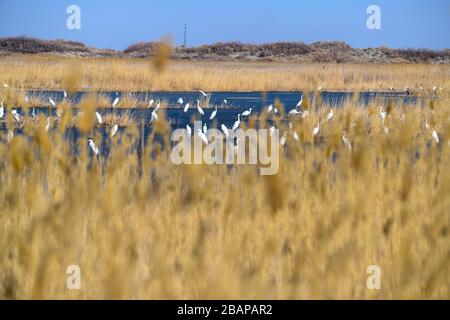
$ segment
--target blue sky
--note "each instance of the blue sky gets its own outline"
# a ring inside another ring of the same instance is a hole
[[[344,41],[355,47],[370,47],[385,46],[399,48],[430,48],[435,49],[450,48],[450,0],[296,0],[172,0],[158,1],[130,0],[124,1],[112,0],[0,0],[0,37],[23,35],[47,39],[56,39],[60,38],[81,41],[88,45],[102,48],[123,49],[136,42],[157,40],[166,35],[171,35],[175,44],[182,44],[184,23],[188,23],[188,46],[224,41],[238,41],[250,43],[261,43],[279,41],[302,41],[308,43],[321,40],[335,40]],[[67,14],[65,9],[72,4],[78,5],[81,10],[81,30],[67,30],[66,25]],[[367,15],[366,8],[372,4],[377,4],[381,9],[381,30],[369,30],[366,26]]]

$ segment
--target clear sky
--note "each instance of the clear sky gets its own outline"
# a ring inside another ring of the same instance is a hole
[[[428,48],[437,49],[450,48],[450,0],[270,0],[168,0],[162,1],[140,0],[0,0],[0,37],[23,35],[47,39],[67,39],[81,41],[90,46],[102,48],[123,49],[131,44],[142,41],[155,41],[166,35],[170,35],[176,45],[182,44],[184,23],[188,23],[188,46],[224,41],[239,41],[249,43],[262,43],[278,41],[302,41],[308,43],[321,40],[329,41],[334,40],[344,41],[354,47],[370,47],[385,46],[397,48]],[[81,30],[67,30],[66,25],[67,16],[66,8],[72,4],[78,5],[81,10]],[[369,30],[366,25],[367,16],[366,9],[371,4],[379,5],[381,12],[381,30]]]

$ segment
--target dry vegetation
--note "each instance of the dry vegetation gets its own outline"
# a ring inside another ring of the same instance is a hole
[[[251,61],[291,61],[307,63],[446,63],[450,63],[450,50],[406,49],[393,49],[384,47],[374,48],[353,48],[344,42],[332,41],[333,42],[321,41],[308,44],[301,42],[280,42],[261,44],[249,44],[237,42],[222,42],[192,47],[177,47],[170,51],[170,56],[174,59],[200,60]],[[157,55],[160,49],[161,44],[167,41],[136,43],[121,51],[88,47],[79,42],[62,40],[46,40],[24,37],[11,37],[9,38],[0,38],[0,55],[21,54],[45,54],[65,56],[116,57],[134,57],[145,58]]]
[[[279,173],[274,176],[259,176],[256,166],[175,166],[170,162],[169,151],[151,137],[145,147],[143,162],[139,163],[134,146],[140,133],[131,123],[126,134],[112,138],[112,153],[109,159],[91,157],[86,142],[88,136],[99,144],[101,137],[91,130],[95,122],[93,99],[85,101],[82,107],[84,114],[76,124],[84,134],[78,142],[79,155],[75,157],[63,135],[72,109],[65,108],[59,125],[47,133],[43,116],[36,126],[24,126],[25,135],[17,135],[8,143],[7,131],[0,132],[0,298],[165,298],[264,298],[268,299],[327,298],[430,298],[449,299],[450,229],[450,111],[448,98],[442,98],[436,103],[414,107],[388,105],[385,123],[381,122],[376,104],[364,109],[351,103],[336,111],[332,121],[324,122],[328,110],[310,108],[310,117],[294,119],[292,129],[287,128],[276,118],[277,127],[298,132],[299,143],[288,134],[288,151],[282,154]],[[78,291],[66,290],[66,268],[73,264],[81,266],[82,289]],[[382,290],[371,291],[366,288],[367,266],[380,265],[382,272]],[[170,132],[168,124],[161,117],[153,128],[168,141]],[[312,137],[312,128],[322,118],[320,143]],[[351,150],[341,142],[344,130],[352,145]],[[439,144],[430,136],[433,127],[439,134]],[[7,124],[11,130],[14,121],[8,112]],[[259,119],[264,126],[264,115]]]
[[[46,56],[26,56],[0,56],[0,84],[6,83],[15,88],[66,89],[65,83],[69,82],[74,83],[84,90],[155,91],[176,91],[197,90],[214,91],[223,90],[227,91],[314,90],[321,86],[323,90],[388,90],[393,89],[402,91],[407,87],[419,94],[428,94],[433,87],[442,88],[439,92],[448,92],[450,88],[450,65],[412,64],[405,65],[341,64],[302,64],[290,62],[202,62],[176,61],[166,67],[163,73],[157,71],[160,63],[165,63],[157,59],[150,60],[115,58],[69,58]],[[75,78],[71,74],[78,74]]]

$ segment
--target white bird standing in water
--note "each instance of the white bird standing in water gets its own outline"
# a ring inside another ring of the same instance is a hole
[[[119,97],[116,97],[112,104],[112,107],[115,107],[119,102]]]
[[[111,130],[110,135],[112,137],[114,137],[118,130],[118,124],[115,124]]]
[[[19,122],[20,122],[20,116],[16,110],[12,110],[11,113],[16,121]]]
[[[197,108],[198,112],[202,115],[204,115],[204,112],[200,105],[200,101],[198,99],[197,102]]]
[[[224,104],[227,104],[227,100],[225,99],[223,100]]]
[[[294,115],[301,114],[302,112],[298,110],[294,109],[293,109],[291,110],[290,110],[288,114],[290,115]]]
[[[208,129],[207,128],[206,122],[205,124],[204,122],[203,129],[203,133],[206,134]]]
[[[68,92],[64,91],[63,92],[64,99],[68,98],[67,97],[67,93]]]
[[[300,101],[297,103],[296,108],[297,108],[301,107],[303,100],[303,95],[302,93]]]
[[[4,108],[3,101],[1,102],[0,111],[0,118],[3,118],[4,114]]]
[[[88,144],[93,153],[97,156],[99,154],[99,150],[92,139],[88,139]]]
[[[212,120],[216,117],[217,113],[217,106],[215,106],[215,109],[212,113],[210,117],[210,120]]]
[[[190,106],[189,102],[188,104],[187,102],[184,108],[184,109],[185,114],[188,110]]]
[[[205,134],[199,129],[197,129],[197,133],[198,137],[200,137],[203,142],[207,145],[209,144],[209,142]]]
[[[100,125],[103,123],[102,117],[99,112],[95,112],[95,114],[97,121]]]
[[[154,101],[152,98],[149,102],[148,108],[151,108],[152,104],[153,106]]]
[[[232,128],[232,131],[235,131],[240,125],[240,116],[241,116],[239,113],[238,117],[238,121],[237,119]]]
[[[150,122],[152,122],[158,120],[157,109],[153,110],[151,114],[151,118]]]
[[[316,136],[320,131],[320,125],[318,122],[317,125],[314,127],[313,132],[313,136]]]
[[[272,112],[273,108],[273,104],[270,104],[267,109],[268,114],[269,113]]]
[[[178,104],[182,105],[184,101],[183,102],[183,98],[180,97],[177,101]]]
[[[56,104],[53,99],[49,97],[49,102],[50,102],[52,106],[56,106]]]
[[[225,136],[227,139],[229,135],[229,131],[227,127],[223,124],[221,125],[221,129],[225,135]]]
[[[189,138],[190,136],[191,138],[192,131],[191,127],[187,124],[186,127],[187,133]]]
[[[242,115],[243,117],[247,117],[251,114],[252,110],[252,108],[249,108],[249,109],[243,112]]]
[[[334,114],[333,109],[331,109],[327,116],[327,121],[329,121],[333,118]]]

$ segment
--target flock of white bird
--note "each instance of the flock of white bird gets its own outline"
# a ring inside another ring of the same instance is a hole
[[[237,119],[230,129],[225,124],[221,124],[220,128],[227,139],[233,131],[239,129],[241,122],[241,118],[248,118],[252,113],[254,109],[250,108],[237,115]],[[303,93],[299,101],[293,109],[288,112],[288,116],[301,116],[303,119],[309,116],[308,110],[302,110],[303,100]],[[207,136],[208,128],[205,121],[202,130],[197,129],[196,135],[206,144],[209,144],[208,134]],[[383,129],[386,134],[389,134],[389,128],[384,125],[387,113],[380,105],[379,110],[379,115],[383,125]],[[158,101],[151,114],[151,123],[158,120],[158,112],[162,103]],[[425,128],[430,131],[432,137],[438,145],[439,143],[439,136],[435,129],[430,127],[425,120]],[[88,146],[95,155],[99,155],[99,150],[92,138],[88,138]],[[188,101],[186,104],[182,97],[176,101],[183,109],[185,113],[192,107]],[[16,122],[21,122],[21,115],[13,108],[10,113]],[[201,105],[200,99],[197,99],[195,108],[201,116],[205,115],[204,111]],[[279,114],[278,109],[271,103],[266,109],[267,113]],[[342,137],[343,144],[351,150],[352,146],[344,131]],[[292,123],[289,121],[289,130],[294,140],[299,141],[299,136],[292,128]],[[317,136],[320,132],[320,121],[313,127],[312,135]],[[288,132],[286,131],[280,136],[280,145],[285,146]],[[118,124],[114,124],[110,132],[110,136],[114,138],[119,128]],[[95,114],[96,120],[99,125],[103,125],[103,119],[100,113],[96,110]],[[209,118],[210,122],[217,117],[218,110],[216,105]],[[332,120],[334,116],[334,112],[332,108],[327,115],[326,120],[328,122]],[[112,103],[112,107],[116,107],[120,100],[119,95],[116,91],[116,97]],[[5,109],[2,101],[0,107],[0,119],[5,116]],[[7,139],[9,143],[15,134],[9,129]],[[50,128],[50,117],[47,117],[45,129],[47,132]],[[206,99],[212,93],[207,93],[199,89],[200,94]],[[192,136],[192,130],[188,123],[186,129],[188,136]],[[151,108],[156,101],[151,98],[147,108]],[[269,127],[270,136],[272,136],[276,128],[273,126]],[[49,103],[56,108],[56,103],[53,99],[49,97]],[[63,93],[64,99],[68,98],[65,90]],[[223,104],[227,105],[227,100],[223,100]],[[35,116],[34,108],[31,116]],[[7,89],[7,83],[3,86]],[[437,89],[433,87],[433,92]],[[25,97],[26,101],[28,101],[28,97]],[[403,113],[401,118],[404,119]],[[56,114],[60,117],[62,115]]]

